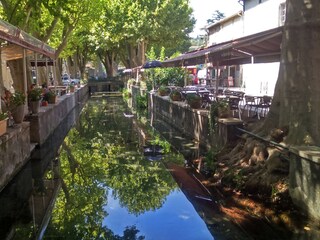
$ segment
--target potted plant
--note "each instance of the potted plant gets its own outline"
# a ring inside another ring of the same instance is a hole
[[[11,111],[12,117],[15,123],[22,123],[25,115],[25,107],[26,97],[25,93],[18,91],[17,91],[12,95],[11,100],[11,105],[10,109]]]
[[[158,88],[158,94],[161,96],[167,96],[169,94],[168,89],[168,88],[162,85]]]
[[[56,93],[50,90],[49,92],[48,90],[47,94],[46,92],[44,98],[49,104],[55,104],[57,101],[57,97]]]
[[[221,101],[216,101],[211,104],[211,112],[212,117],[218,118],[216,117],[222,118],[226,118],[230,116],[230,109],[228,101],[224,100],[219,100]]]
[[[196,109],[201,108],[202,104],[202,100],[201,96],[197,95],[199,94],[193,93],[191,93],[187,95],[186,100],[187,98],[187,103],[191,106],[189,107]]]
[[[1,136],[6,133],[7,129],[7,123],[8,115],[5,111],[4,113],[0,113],[0,136]]]
[[[71,93],[75,91],[75,85],[71,83],[69,86],[70,91]]]
[[[176,89],[175,89],[171,91],[170,95],[170,99],[173,101],[181,101],[182,99],[182,95],[180,91]]]
[[[30,109],[32,113],[37,113],[39,112],[42,96],[42,89],[40,88],[34,88],[29,91],[28,96],[30,103]]]

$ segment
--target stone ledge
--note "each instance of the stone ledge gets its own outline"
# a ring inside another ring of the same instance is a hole
[[[291,147],[290,150],[291,152],[305,159],[307,159],[316,163],[320,164],[320,147],[314,146],[293,146],[295,147]]]

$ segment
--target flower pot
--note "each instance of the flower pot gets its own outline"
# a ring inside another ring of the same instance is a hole
[[[173,92],[175,93],[171,93],[170,96],[171,100],[174,101],[182,101],[182,97],[180,92]]]
[[[12,116],[15,123],[22,123],[25,115],[25,107],[24,105],[20,105],[16,107],[12,112]]]
[[[1,136],[6,133],[7,129],[7,119],[2,119],[4,120],[0,120],[0,136]]]
[[[40,108],[41,101],[40,100],[38,101],[31,101],[30,104],[30,109],[33,114],[35,114],[39,112]]]
[[[55,95],[53,95],[48,98],[48,103],[51,104],[55,104],[57,101],[57,96]]]
[[[200,100],[194,100],[189,102],[190,107],[194,109],[198,109],[201,108],[202,104],[201,98]]]
[[[218,117],[221,118],[227,118],[231,116],[231,113],[229,108],[218,108]]]

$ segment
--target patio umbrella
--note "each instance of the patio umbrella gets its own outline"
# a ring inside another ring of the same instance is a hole
[[[145,69],[151,68],[155,68],[162,67],[162,62],[157,60],[154,60],[152,61],[147,62],[141,67]]]
[[[145,69],[156,68],[162,67],[162,62],[157,60],[155,60],[147,62],[141,67]],[[153,71],[151,72],[152,78],[152,89],[154,90],[155,81],[154,80],[154,73]]]

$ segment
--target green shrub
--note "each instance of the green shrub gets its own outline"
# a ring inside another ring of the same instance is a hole
[[[26,96],[25,93],[18,91],[16,91],[12,96],[10,100],[13,105],[16,106],[24,105],[26,100]]]
[[[147,95],[138,95],[136,99],[136,105],[138,109],[146,109],[147,107]]]

